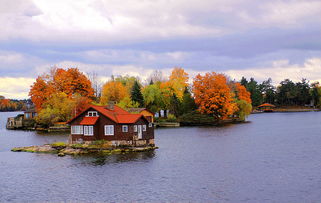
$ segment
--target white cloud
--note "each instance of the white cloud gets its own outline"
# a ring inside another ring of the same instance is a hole
[[[28,95],[30,87],[35,81],[35,79],[33,78],[27,78],[21,77],[17,78],[13,77],[0,77],[0,95],[7,97],[5,98],[16,99],[24,99],[28,98]]]
[[[91,43],[122,43],[182,37],[214,37],[252,29],[256,27],[278,27],[303,25],[307,22],[313,21],[319,23],[321,19],[317,17],[321,10],[321,1],[273,1],[259,2],[252,0],[204,0],[200,1],[194,0],[187,1],[183,0],[159,0],[155,1],[149,0],[144,1],[136,0],[83,0],[79,1],[69,0],[57,0],[53,1],[43,0],[1,0],[0,11],[0,23],[5,29],[0,30],[0,40],[17,39],[24,39],[41,42],[47,41],[51,42],[60,41],[70,43],[74,42]]]

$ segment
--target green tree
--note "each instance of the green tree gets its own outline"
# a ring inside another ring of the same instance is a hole
[[[181,106],[180,110],[181,110],[180,114],[183,114],[188,113],[197,109],[197,106],[196,106],[194,98],[192,96],[190,91],[188,87],[186,87],[184,92],[183,99],[182,98]]]
[[[263,100],[263,97],[261,92],[260,87],[257,82],[257,81],[254,80],[254,78],[250,78],[250,80],[245,86],[247,90],[248,91],[249,91],[251,95],[252,105],[254,106],[258,106],[258,105],[262,104]],[[241,83],[242,85],[242,80]]]
[[[296,83],[297,95],[296,102],[298,105],[302,105],[309,104],[311,100],[310,91],[310,86],[306,79],[302,79],[301,82]]]
[[[137,80],[136,80],[133,85],[133,86],[131,90],[131,99],[134,103],[135,102],[139,103],[139,106],[142,107],[144,106],[144,100],[141,90],[141,88]]]
[[[275,103],[276,95],[275,95],[276,93],[275,88],[272,84],[272,80],[273,79],[269,78],[268,79],[262,82],[262,84],[260,84],[260,89],[262,93],[263,97],[263,103],[268,103],[273,104]]]
[[[160,88],[159,85],[155,84],[151,85],[149,85],[145,87],[142,91],[143,96],[145,104],[146,107],[153,112],[157,112],[163,108],[165,107],[164,101],[164,97]]]
[[[317,107],[320,107],[321,101],[321,88],[319,82],[314,82],[316,83],[312,83],[311,86],[310,92],[311,98],[313,102],[313,105]]]
[[[252,109],[252,105],[249,103],[243,100],[238,100],[236,101],[238,108],[238,112],[237,110],[235,114],[243,121],[245,120],[247,116],[251,113]]]
[[[248,83],[247,79],[243,76],[241,79],[240,84],[241,82],[241,86],[242,84],[245,88],[246,87]]]
[[[181,104],[178,98],[175,93],[171,96],[170,100],[170,104],[169,108],[170,112],[176,116],[177,117],[179,116]]]
[[[277,88],[277,96],[276,94],[278,104],[283,105],[294,105],[296,104],[296,100],[298,93],[297,89],[296,84],[289,79],[284,79],[286,80],[281,81],[279,86]]]

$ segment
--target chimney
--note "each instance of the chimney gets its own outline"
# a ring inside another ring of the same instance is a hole
[[[107,108],[111,110],[114,110],[114,105],[117,103],[114,101],[109,101],[108,104]]]

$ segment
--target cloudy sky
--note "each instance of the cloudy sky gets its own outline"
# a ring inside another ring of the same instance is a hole
[[[321,0],[315,0],[128,0],[0,0],[0,94],[10,98],[27,98],[29,87],[38,75],[47,71],[53,66],[64,67],[77,67],[85,73],[96,72],[103,80],[112,75],[126,74],[138,76],[144,79],[155,69],[161,70],[167,75],[173,66],[183,67],[193,77],[197,73],[211,71],[227,73],[231,78],[240,79],[242,75],[262,81],[270,77],[277,83],[286,78],[298,80],[304,77],[312,81],[321,79]]]

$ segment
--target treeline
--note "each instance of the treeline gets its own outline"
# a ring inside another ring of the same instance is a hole
[[[120,106],[124,108],[139,107],[145,107],[154,112],[162,110],[169,110],[170,114],[164,115],[170,120],[174,120],[187,114],[192,113],[192,115],[199,114],[207,115],[217,121],[237,117],[243,119],[250,113],[252,108],[250,94],[243,85],[237,82],[229,80],[224,74],[208,73],[204,76],[198,75],[194,80],[193,85],[190,86],[188,73],[182,68],[174,68],[169,77],[164,77],[161,71],[154,71],[143,85],[140,78],[131,76],[112,76],[110,80],[103,84],[101,88],[98,86],[97,77],[91,77],[81,72],[76,68],[63,69],[59,68],[55,68],[48,73],[38,77],[36,81],[32,86],[29,94],[36,107],[38,114],[36,120],[38,124],[49,125],[59,121],[66,121],[84,109],[90,104],[106,105],[110,102],[115,102]]]
[[[272,79],[270,78],[266,80],[259,84],[253,77],[248,80],[245,78],[243,76],[240,82],[251,94],[251,98],[253,106],[257,106],[263,103],[269,103],[277,105],[286,106],[291,106],[295,105],[300,106],[309,106],[320,107],[321,103],[320,99],[321,97],[321,88],[319,82],[309,83],[308,79],[303,79],[298,82],[294,82],[289,79],[286,79],[280,82],[279,85],[275,86],[272,83]]]
[[[3,96],[0,96],[0,110],[1,112],[12,111],[22,111],[26,109],[26,106],[29,101],[30,104],[30,101],[26,100],[19,100],[11,99],[7,99]]]

